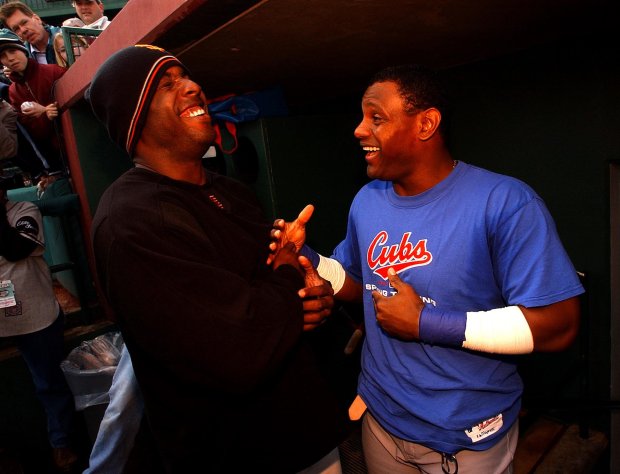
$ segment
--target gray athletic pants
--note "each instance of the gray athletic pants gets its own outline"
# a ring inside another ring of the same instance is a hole
[[[400,439],[386,432],[367,410],[362,420],[362,441],[366,463],[370,474],[415,474],[419,473],[434,474],[455,473],[458,465],[458,474],[512,474],[513,470],[512,463],[518,440],[518,421],[514,424],[502,439],[492,447],[484,451],[462,450],[455,455],[456,461],[447,458],[440,453],[422,445]]]

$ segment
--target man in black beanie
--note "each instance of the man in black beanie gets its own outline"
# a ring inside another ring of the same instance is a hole
[[[271,225],[264,220],[253,193],[238,181],[206,171],[200,160],[215,137],[204,91],[189,78],[187,69],[173,55],[153,46],[136,45],[115,53],[99,68],[86,95],[96,116],[104,123],[112,139],[128,152],[136,165],[105,190],[93,220],[92,237],[100,283],[122,331],[144,399],[146,416],[165,472],[200,472],[273,472],[294,473],[311,466],[310,472],[326,472],[325,463],[340,473],[337,447],[348,431],[346,414],[317,368],[305,331],[321,324],[333,303],[330,286],[318,276],[308,261],[288,247],[279,252],[271,266],[266,265]]]

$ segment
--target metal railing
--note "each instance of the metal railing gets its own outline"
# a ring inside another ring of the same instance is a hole
[[[67,57],[67,64],[71,65],[75,62],[76,58],[74,50],[74,43],[73,37],[76,36],[86,39],[88,46],[103,30],[69,27],[62,27],[61,29]],[[70,47],[66,45],[73,45]]]

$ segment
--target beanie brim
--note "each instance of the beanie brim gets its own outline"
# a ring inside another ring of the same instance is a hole
[[[8,49],[15,49],[23,51],[27,58],[29,56],[29,52],[27,48],[23,45],[12,42],[0,42],[0,53]]]

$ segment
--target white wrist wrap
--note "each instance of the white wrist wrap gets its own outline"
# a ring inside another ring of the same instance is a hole
[[[321,277],[331,282],[334,294],[338,293],[344,284],[346,273],[343,267],[337,260],[319,255],[319,263],[317,266],[317,271]]]
[[[528,323],[519,307],[515,306],[477,312],[468,312],[466,325],[465,338],[462,347],[477,351],[502,354],[522,354],[531,353],[534,348],[533,337]]]

